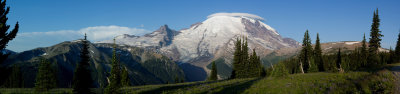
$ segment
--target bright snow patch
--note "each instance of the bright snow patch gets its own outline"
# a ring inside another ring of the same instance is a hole
[[[348,45],[352,45],[358,43],[360,43],[356,41],[354,42],[346,42],[344,43]]]
[[[323,49],[326,50],[333,48],[331,47],[329,47],[327,48]]]
[[[43,53],[45,54],[41,54],[43,55],[47,55],[47,53]]]

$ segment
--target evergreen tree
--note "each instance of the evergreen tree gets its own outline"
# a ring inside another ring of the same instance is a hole
[[[390,47],[389,53],[389,57],[388,64],[396,63],[395,62],[395,53],[392,49],[392,47]]]
[[[370,38],[369,43],[369,48],[368,63],[371,67],[372,66],[379,64],[378,48],[382,47],[380,45],[381,37],[383,37],[383,35],[382,35],[380,30],[379,29],[380,21],[378,12],[378,8],[374,13],[373,18],[373,22],[371,26]]]
[[[287,69],[286,68],[285,64],[280,62],[280,63],[277,64],[271,74],[272,77],[284,77],[288,75],[289,73]]]
[[[237,74],[238,73],[241,71],[238,71],[242,69],[242,66],[239,64],[242,62],[241,57],[241,53],[242,55],[241,51],[242,47],[241,49],[241,40],[238,38],[236,39],[235,48],[233,60],[233,66],[230,79],[232,79],[236,78]]]
[[[8,31],[10,27],[10,25],[7,25],[7,21],[8,19],[7,14],[9,13],[10,9],[10,7],[7,7],[6,4],[6,0],[0,2],[0,51],[4,51],[9,41],[14,39],[17,34],[19,27],[19,25],[17,21],[14,28],[9,33]],[[7,57],[8,57],[9,53],[6,53],[0,52],[0,64],[2,64]]]
[[[175,83],[179,83],[180,81],[178,76],[175,76],[175,81],[174,79]]]
[[[400,62],[400,29],[399,31],[398,37],[397,41],[394,54],[394,58],[395,58],[394,62],[396,63]]]
[[[56,84],[57,82],[55,70],[52,68],[51,67],[51,63],[45,59],[43,58],[42,57],[41,61],[36,78],[35,86],[35,90],[38,91],[47,91],[51,89],[56,87]]]
[[[340,48],[339,49],[337,55],[336,66],[339,72],[342,72],[343,70],[341,65],[342,63],[342,58]]]
[[[253,53],[251,56],[250,54],[249,63],[247,74],[249,74],[248,78],[249,77],[260,77],[260,73],[262,72],[261,69],[262,71],[261,67],[261,63],[260,59],[257,55],[255,49],[253,49]]]
[[[315,60],[312,56],[310,59],[310,66],[308,72],[310,73],[314,72],[318,72],[319,70],[317,65],[315,61],[313,60]]]
[[[82,42],[82,47],[81,51],[80,56],[81,59],[76,68],[73,79],[73,92],[77,94],[89,94],[91,93],[89,88],[93,87],[92,86],[92,80],[90,68],[90,62],[89,64],[90,59],[89,54],[88,48],[89,50],[89,42],[86,38],[86,34],[85,33],[85,37],[83,41]]]
[[[362,67],[366,67],[367,65],[367,61],[368,53],[366,43],[365,32],[364,34],[362,42],[362,45],[360,53],[361,53],[361,61],[360,59],[361,65]]]
[[[318,66],[318,70],[321,71],[325,71],[324,67],[324,63],[322,59],[322,52],[320,42],[319,35],[317,32],[317,37],[315,46],[314,51],[315,52],[314,55],[314,61],[317,66]]]
[[[217,73],[217,66],[215,65],[215,61],[213,61],[212,64],[211,73],[209,79],[209,80],[213,81],[214,80],[218,80]]]
[[[267,76],[266,70],[264,66],[262,64],[260,67],[260,77],[264,77]]]
[[[238,74],[238,77],[243,78],[249,77],[250,68],[248,67],[250,67],[249,60],[248,48],[247,37],[245,38],[243,38],[243,42],[242,46],[241,55],[242,58],[241,65],[243,67],[240,74]]]
[[[20,88],[24,86],[24,82],[20,66],[18,65],[14,65],[12,69],[11,74],[8,78],[7,82],[6,83],[6,87],[11,88]]]
[[[128,70],[126,67],[122,70],[121,81],[122,86],[130,86],[130,80]]]
[[[308,32],[310,31],[306,30],[306,32],[305,32],[303,41],[302,48],[300,55],[300,64],[304,72],[307,73],[311,65],[311,61],[310,57],[311,58],[313,53],[312,49],[311,40]]]
[[[115,38],[114,40],[113,52],[112,59],[112,66],[111,73],[110,82],[107,87],[105,91],[105,93],[109,94],[113,94],[118,93],[118,90],[121,86],[121,71],[119,61],[117,61],[116,50]]]

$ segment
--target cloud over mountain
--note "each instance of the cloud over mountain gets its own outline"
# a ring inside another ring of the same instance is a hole
[[[8,47],[6,48],[11,48],[10,50],[16,51],[18,52],[35,48],[40,47],[44,47],[49,46],[65,41],[69,41],[83,38],[84,34],[87,33],[88,37],[89,40],[93,42],[98,41],[100,41],[110,39],[118,35],[126,34],[135,35],[142,35],[150,32],[152,32],[147,30],[135,28],[118,26],[114,25],[109,25],[111,26],[98,26],[88,27],[77,30],[61,30],[57,31],[39,32],[21,32],[17,34],[16,38],[12,41],[10,43]]]

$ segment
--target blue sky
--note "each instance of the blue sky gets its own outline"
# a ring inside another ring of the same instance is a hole
[[[178,30],[189,27],[192,24],[206,20],[208,15],[220,12],[238,12],[254,14],[265,18],[265,23],[276,29],[283,37],[289,37],[301,42],[304,33],[307,28],[310,32],[314,42],[316,33],[320,33],[321,42],[348,41],[360,41],[364,32],[368,38],[372,19],[373,11],[378,7],[381,20],[381,28],[383,36],[382,46],[386,48],[394,47],[400,27],[400,0],[299,0],[278,0],[274,1],[260,0],[161,0],[8,0],[7,5],[11,7],[8,24],[14,25],[16,21],[20,21],[20,30],[15,40],[11,41],[7,48],[19,52],[39,47],[43,47],[50,46],[65,41],[74,40],[82,37],[80,32],[93,31],[92,34],[97,34],[94,31],[98,31],[104,35],[111,35],[109,36],[98,36],[90,38],[93,41],[107,39],[120,33],[126,33],[140,35],[156,30],[162,25],[166,24],[173,29]],[[113,31],[118,33],[109,33]]]

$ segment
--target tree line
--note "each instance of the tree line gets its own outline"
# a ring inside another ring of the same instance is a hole
[[[257,54],[255,50],[256,49],[253,49],[251,54],[249,54],[248,49],[249,51],[248,45],[247,38],[243,37],[241,38],[237,38],[235,44],[235,48],[233,60],[232,64],[233,66],[231,74],[230,79],[241,78],[263,77],[266,75],[264,68],[261,62],[261,59]],[[208,79],[209,80],[218,80],[217,73],[217,69],[215,63],[215,62],[210,63],[212,64],[211,73]]]
[[[380,22],[378,11],[378,8],[373,15],[373,19],[370,32],[370,36],[368,44],[364,34],[363,38],[361,42],[361,47],[357,47],[356,49],[348,51],[344,51],[338,48],[336,53],[332,54],[322,54],[320,40],[318,32],[317,35],[314,47],[312,46],[311,41],[308,30],[305,32],[300,53],[292,58],[279,62],[275,67],[271,67],[267,69],[268,73],[266,74],[269,76],[273,76],[277,74],[283,75],[299,73],[325,72],[335,72],[358,71],[370,71],[380,67],[386,64],[388,64],[400,62],[400,31],[399,33],[395,50],[393,51],[391,47],[388,51],[380,51],[384,48],[381,48],[381,37],[383,37],[382,32],[379,28]]]

